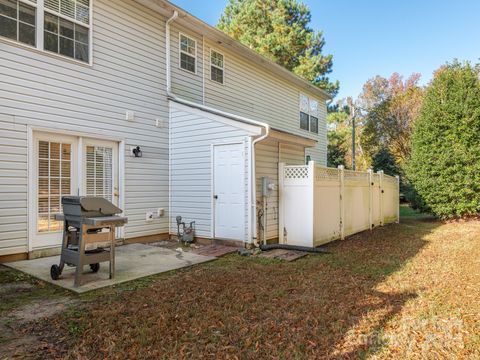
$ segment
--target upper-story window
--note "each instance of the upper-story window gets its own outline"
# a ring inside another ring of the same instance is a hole
[[[309,117],[308,113],[306,113],[302,111],[300,111],[300,128],[307,131],[309,130]]]
[[[219,83],[222,84],[224,83],[224,55],[214,50],[211,50],[211,80]]]
[[[51,52],[86,63],[90,62],[91,9],[90,0],[46,0],[37,2],[37,0],[0,0],[0,36],[7,38],[14,41],[36,47],[37,49]]]
[[[196,73],[196,41],[193,39],[183,34],[180,34],[180,67],[185,70]]]
[[[45,0],[44,27],[44,49],[56,53],[85,62],[89,61],[89,0]]]
[[[0,0],[0,36],[22,43],[33,46],[36,45],[36,8],[34,2],[25,2],[17,0]]]
[[[318,125],[318,101],[310,98],[304,94],[300,94],[300,117],[299,115],[300,123],[300,127],[301,129],[315,133],[318,133],[319,126]]]

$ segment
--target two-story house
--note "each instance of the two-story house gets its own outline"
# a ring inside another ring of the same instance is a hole
[[[268,239],[278,238],[278,193],[275,189],[264,202],[261,197],[261,178],[267,176],[275,183],[278,178],[278,163],[304,164],[307,158],[326,164],[326,93],[165,0],[0,0],[0,184],[0,255],[27,254],[33,257],[49,253],[61,243],[61,224],[53,218],[61,209],[61,196],[71,194],[103,196],[121,207],[130,222],[116,235],[120,238],[148,241],[177,233],[175,218],[179,214],[187,221],[196,221],[196,234],[199,238],[232,240],[244,243],[253,243],[263,236]],[[268,224],[264,233],[261,224]]]

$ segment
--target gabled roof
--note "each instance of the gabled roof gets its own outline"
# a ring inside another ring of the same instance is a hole
[[[209,25],[193,15],[168,1],[164,0],[134,0],[137,2],[156,11],[169,18],[175,10],[179,13],[176,21],[186,28],[194,32],[199,32],[220,44],[229,48],[233,51],[245,57],[256,64],[270,71],[304,90],[314,94],[323,99],[328,100],[332,99],[331,95],[283,67],[270,60],[214,27]]]

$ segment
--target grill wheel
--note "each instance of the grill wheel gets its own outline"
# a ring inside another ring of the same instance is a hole
[[[57,265],[52,265],[50,271],[51,278],[54,280],[58,280],[61,274],[61,271],[59,266]]]
[[[94,263],[96,264],[90,264],[90,268],[93,273],[97,273],[98,272],[100,268],[100,264],[98,263]]]

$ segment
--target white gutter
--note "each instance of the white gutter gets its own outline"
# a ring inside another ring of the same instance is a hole
[[[270,129],[268,124],[266,128],[266,132],[264,135],[257,138],[252,142],[251,153],[251,159],[250,163],[252,176],[252,209],[253,233],[254,245],[258,247],[257,230],[257,221],[256,216],[257,212],[256,201],[256,182],[255,159],[255,144],[261,141],[266,139],[269,135],[269,131]],[[267,213],[263,213],[264,219],[266,219]],[[264,234],[266,234],[266,229],[264,229]]]
[[[166,44],[165,42],[166,50],[166,88],[167,94],[171,91],[170,58],[170,23],[174,21],[178,17],[178,13],[175,9],[171,18],[166,21]],[[171,157],[169,153],[169,158],[168,164],[169,168],[168,174],[169,178],[168,187],[169,206],[168,213],[168,226],[169,236],[171,233],[171,227],[172,223],[171,208],[172,210],[171,201]],[[170,154],[171,144],[171,126],[169,124],[168,131],[169,152]],[[169,107],[169,122],[170,124],[171,117],[171,110]]]
[[[175,10],[170,18],[166,22],[166,40],[166,85],[167,97],[176,102],[224,117],[230,118],[237,121],[262,127],[265,129],[265,134],[258,137],[251,143],[251,158],[249,163],[250,169],[250,174],[252,174],[251,182],[251,197],[252,201],[251,218],[250,220],[253,226],[253,236],[252,236],[255,246],[258,246],[256,234],[257,234],[256,207],[256,184],[255,161],[255,144],[264,140],[270,135],[270,126],[266,123],[261,122],[226,112],[200,104],[181,98],[173,94],[171,90],[171,71],[170,60],[171,56],[170,51],[170,25],[178,16],[177,10]],[[171,172],[169,170],[169,178]],[[169,185],[171,182],[170,178]]]
[[[174,21],[178,16],[178,13],[176,9],[173,13],[172,17],[169,18],[166,22],[166,55],[166,72],[167,96],[171,91],[171,67],[170,62],[171,58],[170,53],[170,23]]]
[[[202,104],[205,105],[205,44],[204,35],[202,35]]]

